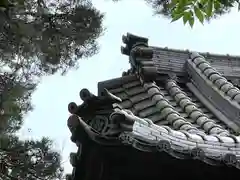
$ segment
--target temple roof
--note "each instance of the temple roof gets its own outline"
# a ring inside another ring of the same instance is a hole
[[[218,55],[207,53],[201,53],[148,46],[148,39],[128,34],[122,38],[126,46],[122,48],[122,53],[129,56],[129,61],[131,65],[131,69],[123,73],[123,76],[98,83],[98,93],[97,97],[85,89],[81,91],[80,96],[84,102],[79,106],[70,102],[69,111],[73,114],[69,119],[68,124],[73,134],[75,132],[73,127],[82,126],[87,137],[93,141],[103,146],[120,144],[130,146],[141,151],[152,152],[165,152],[176,158],[180,159],[191,158],[200,160],[211,165],[222,165],[226,164],[240,169],[240,90],[238,90],[240,74],[240,57],[236,57],[227,55]],[[74,142],[79,142],[75,134]]]

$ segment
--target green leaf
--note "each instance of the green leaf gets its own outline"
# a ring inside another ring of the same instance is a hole
[[[214,6],[215,10],[217,10],[221,8],[221,5],[219,1],[214,1]]]
[[[178,5],[180,8],[185,6],[186,2],[186,0],[182,0],[180,1],[179,1]]]
[[[194,5],[195,1],[189,0],[188,0],[185,2],[185,6]]]
[[[194,19],[195,18],[191,17],[188,22],[189,22],[189,24],[191,27],[192,28],[194,24]]]
[[[211,0],[200,0],[200,3],[204,6]]]
[[[172,0],[172,4],[173,2],[176,6],[177,2],[178,4],[180,0]]]
[[[204,19],[204,15],[202,11],[198,8],[195,6],[194,8],[194,12],[199,21],[203,24]]]
[[[168,4],[168,8],[172,8],[176,6],[179,2],[179,0],[173,0]]]
[[[171,22],[177,21],[179,19],[185,14],[183,13],[179,13],[181,14],[173,14],[173,17]]]
[[[213,8],[213,0],[209,0],[206,8],[206,13],[208,17],[211,17],[212,16]]]
[[[192,28],[194,24],[194,20],[193,13],[192,11],[189,11],[190,15],[189,20],[188,19],[189,24],[191,27]]]
[[[187,12],[184,12],[183,20],[184,24],[184,26],[187,22],[187,20],[188,22],[191,17],[191,13],[186,11]]]

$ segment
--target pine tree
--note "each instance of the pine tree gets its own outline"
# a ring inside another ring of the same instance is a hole
[[[64,73],[70,68],[78,66],[79,59],[89,57],[98,52],[98,47],[96,40],[101,34],[103,30],[102,23],[103,15],[93,7],[90,1],[86,0],[80,0],[76,2],[72,0],[68,0],[64,1],[60,0],[55,1],[39,0],[2,0],[0,3],[0,67],[8,67],[11,69],[20,68],[22,73],[39,76],[43,74],[52,74],[58,71]]]
[[[63,169],[61,165],[61,157],[58,151],[52,151],[52,142],[47,138],[43,138],[40,140],[32,140],[22,141],[17,137],[13,135],[1,135],[0,138],[0,179],[3,180],[59,180],[63,179]]]
[[[20,129],[22,125],[24,115],[31,110],[32,110],[31,99],[31,95],[34,90],[36,86],[36,85],[29,80],[30,79],[25,79],[18,75],[10,73],[9,73],[0,74],[0,129],[0,134],[3,133],[14,133]]]

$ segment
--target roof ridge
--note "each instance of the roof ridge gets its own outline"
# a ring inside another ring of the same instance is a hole
[[[227,57],[233,59],[231,58],[236,58],[240,60],[240,55],[236,55],[224,54],[216,53],[202,52],[194,50],[184,49],[186,50],[182,49],[173,48],[163,47],[153,46],[149,46],[149,48],[158,49],[168,51],[184,53],[197,52],[202,55],[205,56],[221,57]]]

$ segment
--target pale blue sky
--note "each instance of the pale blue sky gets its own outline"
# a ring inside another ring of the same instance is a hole
[[[95,0],[95,4],[97,8],[106,13],[104,24],[107,29],[104,35],[98,40],[101,46],[100,53],[89,59],[85,60],[80,60],[80,69],[70,71],[64,76],[57,74],[53,76],[43,77],[36,91],[33,95],[32,101],[35,108],[34,112],[29,113],[26,117],[24,126],[21,131],[21,135],[26,138],[39,138],[42,136],[48,136],[55,140],[56,147],[62,151],[65,163],[64,164],[66,172],[70,173],[72,169],[68,159],[69,152],[76,152],[76,146],[70,140],[70,133],[66,124],[69,114],[67,109],[68,103],[74,101],[79,104],[80,103],[79,92],[82,88],[87,88],[94,93],[97,93],[97,82],[121,76],[122,72],[129,69],[128,58],[120,53],[121,39],[122,35],[128,32],[138,35],[148,37],[150,45],[181,49],[186,49],[198,51],[220,53],[227,54],[240,55],[240,49],[238,45],[240,28],[239,20],[240,18],[240,12],[235,11],[230,14],[203,26],[197,23],[193,29],[183,25],[182,21],[174,23],[160,17],[154,17],[152,11],[143,1],[137,0],[128,0],[118,3],[113,3],[106,1]],[[33,130],[30,132],[26,131],[29,127]]]

